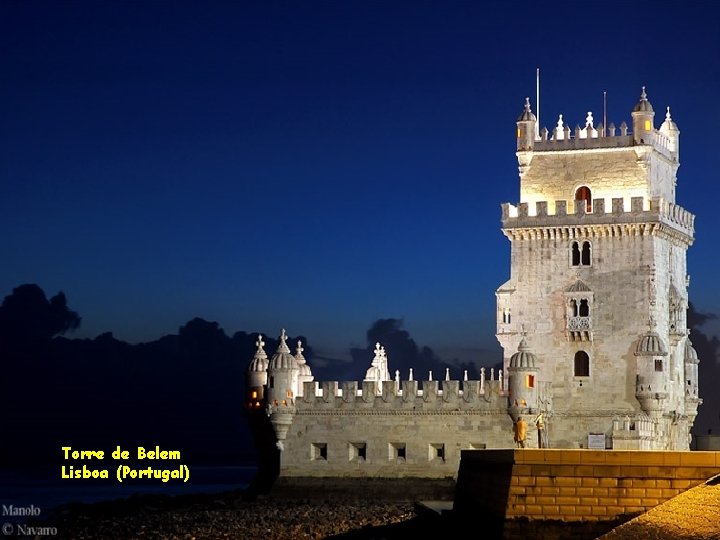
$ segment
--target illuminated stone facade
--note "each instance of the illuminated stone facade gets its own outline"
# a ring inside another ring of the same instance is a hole
[[[688,279],[685,253],[694,240],[694,216],[675,203],[676,174],[679,166],[679,130],[668,113],[659,129],[654,128],[654,112],[644,90],[632,113],[632,134],[626,126],[595,127],[590,112],[582,129],[576,128],[574,138],[560,120],[551,134],[544,130],[539,138],[534,137],[536,119],[528,103],[518,122],[517,154],[520,174],[520,204],[503,204],[502,228],[511,243],[511,278],[497,290],[497,337],[503,348],[507,367],[523,335],[535,353],[540,402],[531,404],[547,411],[551,445],[561,448],[579,447],[591,433],[605,434],[608,448],[688,450],[690,433],[700,401],[698,397],[697,356],[687,335]],[[511,393],[516,383],[509,377]]]
[[[632,113],[632,131],[626,126],[595,126],[590,112],[583,128],[569,129],[560,118],[553,132],[539,131],[528,100],[517,122],[517,154],[520,177],[520,204],[502,204],[502,230],[511,243],[510,279],[497,290],[497,337],[504,351],[504,370],[482,370],[479,381],[448,373],[434,381],[431,373],[401,379],[379,343],[362,382],[316,382],[299,343],[295,355],[290,353],[283,330],[277,352],[269,359],[259,337],[258,349],[249,366],[245,408],[263,452],[277,453],[281,476],[451,477],[457,473],[461,449],[513,448],[513,422],[522,416],[529,426],[525,447],[687,450],[698,405],[698,359],[687,334],[686,313],[688,305],[686,251],[693,241],[695,217],[675,203],[676,174],[679,164],[679,131],[668,113],[659,129],[654,128],[654,112],[644,92]]]

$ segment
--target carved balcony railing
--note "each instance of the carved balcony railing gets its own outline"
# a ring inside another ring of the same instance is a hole
[[[592,320],[590,316],[571,316],[567,318],[567,329],[568,339],[571,341],[592,341]]]

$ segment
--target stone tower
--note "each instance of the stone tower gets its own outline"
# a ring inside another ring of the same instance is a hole
[[[502,205],[502,231],[511,243],[510,279],[497,290],[497,337],[504,350],[504,369],[516,370],[511,361],[525,334],[536,356],[537,379],[525,377],[536,385],[538,408],[546,417],[551,447],[585,447],[592,436],[604,435],[607,449],[689,449],[689,434],[701,401],[697,395],[697,356],[687,336],[688,278],[685,254],[694,237],[694,216],[675,203],[676,174],[679,166],[679,131],[668,111],[659,130],[654,127],[654,111],[644,89],[632,112],[632,133],[626,124],[596,127],[589,111],[583,126],[570,129],[561,116],[552,131],[544,129],[535,137],[536,120],[528,99],[517,121],[517,154],[520,180],[520,203]],[[514,393],[530,389],[513,388]]]

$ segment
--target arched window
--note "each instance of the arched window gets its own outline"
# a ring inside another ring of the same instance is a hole
[[[573,317],[577,317],[578,315],[578,307],[577,302],[575,299],[571,299],[570,304],[570,316]]]
[[[579,309],[579,316],[582,317],[588,317],[589,315],[589,309],[588,300],[586,299],[582,299],[580,300]]]
[[[575,201],[585,201],[585,206],[587,214],[588,213],[592,212],[592,207],[591,190],[586,186],[581,186],[576,190],[575,197]]]
[[[574,360],[574,375],[577,377],[589,377],[589,358],[588,354],[584,351],[579,351],[575,353]]]
[[[591,250],[590,242],[586,241],[582,243],[581,261],[581,265],[585,266],[589,266],[591,263],[591,253],[590,248]]]
[[[571,250],[571,254],[572,266],[576,266],[580,265],[580,251],[578,242],[573,242],[572,245]]]

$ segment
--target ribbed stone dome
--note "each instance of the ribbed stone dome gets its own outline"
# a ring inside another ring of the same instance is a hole
[[[531,351],[525,338],[523,337],[518,347],[518,351],[511,356],[509,367],[514,368],[536,368],[536,356]]]
[[[645,88],[643,85],[641,96],[639,102],[634,106],[633,112],[654,112],[651,103],[648,101],[646,91],[645,93]]]
[[[312,377],[311,369],[306,360],[303,354],[303,350],[302,344],[300,340],[298,340],[295,358],[299,371],[299,376]]]
[[[664,356],[668,354],[664,344],[659,335],[655,332],[647,332],[640,340],[637,346],[635,354],[639,356]]]
[[[256,343],[257,349],[253,358],[250,363],[248,367],[248,372],[263,372],[267,370],[269,362],[267,355],[264,350],[264,342],[260,333],[258,336],[258,340]]]
[[[673,131],[679,131],[679,130],[676,124],[672,119],[670,112],[670,108],[668,105],[665,119],[660,128],[660,131],[667,134]]]
[[[298,365],[295,357],[291,354],[286,342],[287,337],[283,328],[280,338],[280,341],[276,352],[271,359],[269,363],[269,369],[297,369]]]
[[[525,101],[524,109],[520,116],[519,116],[517,121],[536,121],[536,116],[532,113],[530,105],[529,98],[526,98],[526,103]]]
[[[249,366],[248,371],[253,372],[263,372],[267,370],[269,362],[267,357],[263,358],[253,358]]]

